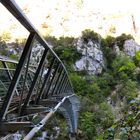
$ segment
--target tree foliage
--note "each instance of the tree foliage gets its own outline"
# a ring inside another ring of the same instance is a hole
[[[82,55],[78,53],[74,44],[75,42],[74,38],[66,38],[62,37],[58,40],[54,41],[55,50],[56,52],[69,69],[70,74],[70,78],[73,84],[75,93],[77,93],[82,100],[82,104],[80,117],[79,122],[79,131],[81,132],[78,137],[84,140],[92,140],[97,139],[101,140],[106,139],[112,140],[115,138],[120,138],[122,139],[130,137],[130,129],[132,125],[131,122],[133,122],[133,128],[135,125],[135,117],[138,116],[138,111],[131,116],[130,114],[130,102],[136,99],[138,94],[138,88],[139,84],[137,80],[138,76],[137,67],[139,67],[140,62],[140,52],[136,53],[134,60],[122,53],[119,55],[114,52],[114,46],[118,45],[121,51],[123,51],[123,45],[125,40],[134,38],[130,35],[123,34],[116,38],[108,36],[104,39],[100,37],[100,35],[90,30],[86,30],[82,32],[82,37],[86,43],[90,40],[97,42],[101,41],[101,47],[103,51],[106,62],[106,69],[99,75],[89,75],[83,71],[84,72],[75,72],[72,68],[74,64]],[[117,118],[117,112],[114,112],[118,106],[119,112],[124,118]],[[134,135],[138,136],[137,132],[134,132]]]

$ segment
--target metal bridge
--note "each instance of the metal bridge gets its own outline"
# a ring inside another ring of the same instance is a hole
[[[32,139],[35,134],[43,127],[54,113],[59,109],[65,117],[68,123],[70,133],[75,134],[77,131],[79,104],[80,104],[78,99],[74,92],[72,85],[69,79],[67,71],[65,67],[61,61],[49,45],[41,36],[23,13],[16,3],[12,0],[1,0],[0,2],[4,5],[15,18],[29,31],[29,35],[20,58],[19,61],[12,60],[6,57],[0,56],[0,135],[6,135],[21,130],[27,130],[27,134],[24,138],[24,140]],[[46,114],[45,116],[37,125],[33,124],[32,119],[35,115],[40,115],[41,113]],[[32,49],[36,46],[40,46],[39,52],[39,56],[37,60],[33,59],[34,55],[33,56],[34,50]]]

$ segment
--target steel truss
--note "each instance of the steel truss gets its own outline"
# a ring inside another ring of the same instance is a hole
[[[23,139],[26,140],[31,139],[37,131],[39,131],[46,123],[51,116],[59,109],[61,110],[68,121],[69,128],[71,133],[76,133],[77,129],[78,117],[79,105],[79,101],[75,94],[70,80],[69,81],[68,73],[65,67],[59,58],[52,49],[46,41],[45,41],[23,13],[22,11],[14,1],[15,0],[2,0],[0,1],[15,18],[28,30],[29,34],[28,38],[24,47],[24,49],[20,58],[19,61],[12,60],[6,57],[0,56],[0,117],[0,132],[1,134],[13,132],[20,130],[31,129],[30,133]],[[34,67],[31,63],[32,59],[32,54],[35,40],[42,47],[39,60]],[[45,117],[38,125],[34,125],[32,121],[28,121],[27,118],[32,117],[37,114],[38,115],[41,113],[46,113]]]

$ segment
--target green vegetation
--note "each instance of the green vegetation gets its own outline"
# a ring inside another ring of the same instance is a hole
[[[56,53],[66,66],[69,71],[73,71],[73,67],[72,66],[75,62],[76,60],[80,59],[81,55],[77,50],[74,44],[75,42],[74,43],[74,38],[66,37],[61,37],[58,39],[57,39],[54,37],[46,37],[46,40],[52,44]]]
[[[139,88],[140,73],[138,69],[140,65],[140,51],[136,52],[135,58],[131,58],[125,55],[123,51],[123,45],[125,40],[134,38],[130,35],[123,34],[115,38],[110,36],[108,36],[104,39],[98,34],[93,31],[89,30],[82,31],[82,37],[85,43],[88,43],[89,39],[100,44],[104,54],[105,63],[106,67],[100,75],[89,75],[86,71],[76,72],[73,67],[75,63],[81,56],[74,44],[77,39],[67,37],[65,38],[63,37],[59,39],[51,38],[47,38],[55,47],[56,52],[60,58],[65,64],[69,71],[70,77],[72,81],[76,95],[77,93],[81,99],[81,104],[82,104],[80,116],[79,121],[78,135],[78,139],[85,140],[104,140],[102,139],[109,140],[120,139],[124,140],[131,139],[129,140],[136,139],[136,140],[140,138],[139,127],[139,119],[140,115],[139,110],[140,110],[139,103],[139,99],[137,99]],[[114,50],[116,44],[119,48],[121,53],[117,55]],[[132,101],[136,101],[135,102],[132,107]]]
[[[1,36],[1,40],[9,41],[11,39],[11,35],[10,32],[3,32]]]
[[[130,35],[123,34],[115,38],[111,36],[107,36],[106,38],[103,38],[98,34],[91,30],[86,30],[82,32],[82,38],[84,43],[88,43],[89,40],[100,44],[104,55],[105,66],[101,74],[97,75],[89,75],[87,71],[85,70],[79,72],[75,71],[74,65],[76,61],[80,59],[82,55],[77,49],[76,43],[78,38],[68,37],[62,37],[58,39],[54,37],[46,37],[47,41],[54,46],[54,50],[60,58],[64,63],[68,71],[74,87],[75,93],[80,97],[81,101],[81,108],[79,120],[78,135],[77,134],[78,139],[85,140],[112,140],[116,139],[127,140],[139,140],[140,136],[140,130],[139,126],[140,122],[140,100],[138,97],[139,93],[140,69],[140,51],[136,52],[136,54],[133,59],[126,55],[123,51],[123,45],[125,40],[134,38]],[[59,122],[61,130],[59,138],[62,139],[68,139],[66,132],[67,132],[66,123],[63,117],[58,115],[57,118]],[[7,56],[7,47],[5,42],[1,37],[0,42],[0,54]],[[119,47],[121,53],[117,54],[114,50],[114,46],[116,45]],[[16,43],[15,49],[17,49],[21,44],[18,40]],[[47,130],[50,130],[50,134],[52,127],[51,121]],[[17,59],[17,55],[11,54],[10,57],[16,59]],[[115,30],[112,26],[111,33]],[[8,35],[7,39],[10,37]],[[11,69],[13,67],[10,65]]]
[[[24,44],[25,46],[26,39],[24,38],[20,38],[15,40],[15,42],[11,42],[11,37],[12,39],[10,32],[4,32],[4,33],[0,35],[0,55],[9,57],[13,59],[17,60],[19,59],[23,49]]]
[[[82,39],[83,37],[84,41],[88,41],[89,39],[93,41],[99,42],[100,36],[100,35],[93,31],[89,29],[87,29],[83,31],[82,34]]]
[[[132,35],[121,34],[123,35],[116,37],[116,41],[118,46],[119,46],[120,50],[123,50],[123,45],[125,40],[130,39],[134,39]]]

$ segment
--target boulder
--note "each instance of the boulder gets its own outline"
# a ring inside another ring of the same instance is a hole
[[[85,44],[84,40],[81,37],[77,42],[77,49],[82,55],[81,59],[77,61],[76,60],[75,67],[77,71],[81,71],[85,70],[86,71],[90,74],[99,74],[101,73],[104,66],[104,62],[103,53],[101,49],[101,47],[99,43],[95,41],[89,39]]]

